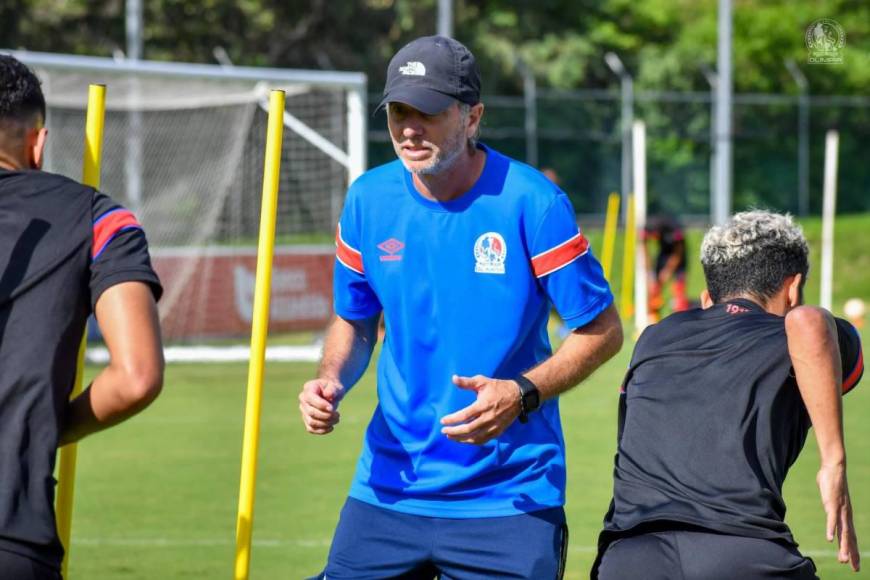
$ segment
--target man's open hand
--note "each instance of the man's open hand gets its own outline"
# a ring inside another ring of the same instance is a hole
[[[494,379],[479,375],[472,377],[462,377],[454,375],[452,379],[454,384],[460,388],[475,391],[478,399],[472,404],[441,419],[443,434],[453,441],[480,445],[500,435],[520,415],[520,397],[518,384],[514,381]]]
[[[853,522],[852,509],[844,465],[835,465],[831,466],[822,466],[817,475],[817,480],[824,509],[826,513],[826,538],[831,543],[836,537],[839,543],[838,560],[842,563],[850,563],[854,571],[860,571],[860,554]]]

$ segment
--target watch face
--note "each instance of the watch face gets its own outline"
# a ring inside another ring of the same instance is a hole
[[[540,395],[538,389],[534,389],[523,394],[525,406],[528,411],[533,411],[539,408],[540,402]]]
[[[531,408],[533,409],[537,409],[540,405],[540,396],[539,392],[536,390],[530,395],[531,403]]]
[[[522,400],[523,412],[526,413],[534,411],[540,407],[540,392],[531,380],[521,375],[516,380],[522,393]]]

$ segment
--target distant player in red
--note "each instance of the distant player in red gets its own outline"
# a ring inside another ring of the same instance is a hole
[[[677,218],[667,215],[654,215],[648,219],[644,233],[644,246],[647,259],[647,269],[649,273],[649,309],[653,322],[660,318],[664,302],[663,292],[666,284],[671,283],[671,292],[673,300],[673,308],[675,312],[686,310],[690,307],[686,292],[686,248],[683,229]],[[651,264],[649,244],[652,240],[658,243],[658,253]]]
[[[45,103],[38,79],[28,68],[10,56],[0,55],[0,580],[59,580],[63,549],[56,532],[54,506],[55,481],[53,475],[57,448],[120,422],[146,407],[158,394],[162,386],[163,356],[155,301],[161,293],[160,283],[150,264],[145,236],[134,215],[101,193],[62,176],[40,171],[46,139]],[[94,312],[112,359],[80,396],[69,402],[76,371],[77,353],[89,314]]]

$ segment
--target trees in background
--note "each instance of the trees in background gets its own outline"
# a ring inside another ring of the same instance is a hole
[[[516,68],[517,56],[529,64],[542,86],[565,89],[610,86],[614,80],[602,61],[605,51],[616,51],[635,75],[638,90],[708,90],[701,66],[715,67],[717,1],[708,0],[455,0],[455,34],[477,53],[491,90],[507,93],[521,88]],[[302,68],[364,70],[376,86],[382,82],[384,62],[403,43],[417,36],[435,32],[437,0],[145,0],[145,55],[147,59],[214,63],[213,48],[221,46],[236,64]],[[734,0],[734,80],[736,92],[795,92],[795,84],[782,64],[787,58],[806,63],[805,32],[810,23],[821,17],[837,19],[848,33],[843,66],[803,66],[814,94],[863,94],[870,85],[870,4],[848,0]],[[125,46],[124,0],[4,0],[0,5],[0,45],[13,48],[110,56]]]
[[[455,0],[455,35],[477,54],[488,94],[521,94],[520,60],[531,69],[541,89],[617,88],[619,84],[602,59],[608,50],[618,54],[634,77],[636,91],[710,91],[703,70],[715,70],[717,0]],[[367,72],[373,93],[383,85],[385,63],[397,48],[414,37],[436,32],[437,0],[143,0],[145,59],[215,63],[214,48],[221,47],[235,64],[318,69],[359,70]],[[734,0],[734,92],[796,94],[799,89],[783,64],[790,58],[800,65],[814,95],[866,95],[870,82],[870,3],[851,0]],[[109,56],[125,47],[124,0],[3,0],[0,4],[0,47]],[[735,160],[735,203],[740,204],[765,203],[793,211],[794,165],[794,130],[792,111],[735,112],[735,134],[748,138]],[[707,184],[696,166],[693,174],[679,172],[709,153],[697,139],[685,139],[685,132],[704,133],[709,111],[701,106],[668,112],[639,104],[638,110],[661,135],[650,141],[650,159],[664,168],[659,188],[684,189],[701,202]],[[862,190],[870,178],[860,153],[870,127],[868,107],[847,110],[813,107],[814,138],[831,126],[848,123],[855,136],[844,139],[841,166],[846,173],[841,208],[870,211],[870,198]],[[810,23],[820,18],[834,18],[844,27],[847,36],[842,65],[808,65],[804,36]],[[541,163],[566,167],[569,186],[607,188],[613,180],[598,179],[590,172],[614,170],[597,163],[582,165],[570,159],[578,153],[554,148]],[[813,167],[820,167],[821,149],[813,146]],[[820,189],[820,170],[812,174],[814,189]],[[789,135],[786,143],[778,135]]]

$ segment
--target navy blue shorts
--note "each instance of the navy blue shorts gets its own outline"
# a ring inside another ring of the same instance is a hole
[[[501,578],[546,580],[563,578],[568,535],[564,511],[561,507],[514,516],[469,519],[439,518],[411,515],[375,506],[349,498],[342,510],[330,551],[326,568],[320,577],[328,580],[351,579],[356,580],[398,578],[406,580],[459,579],[465,580]]]

